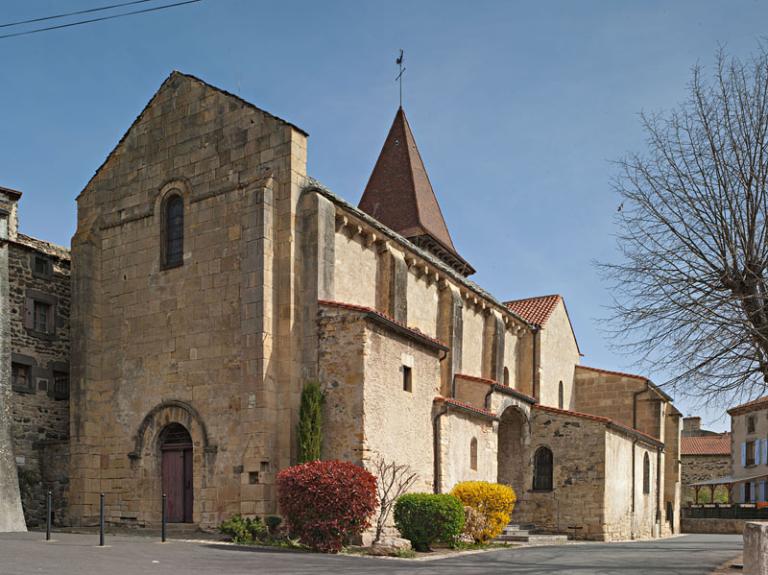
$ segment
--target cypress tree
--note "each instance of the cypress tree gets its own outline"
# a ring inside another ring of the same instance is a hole
[[[321,455],[322,435],[322,409],[325,398],[319,382],[307,382],[302,391],[298,427],[298,449],[299,463],[304,463],[319,460]]]

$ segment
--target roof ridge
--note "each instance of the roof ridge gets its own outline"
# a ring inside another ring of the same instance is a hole
[[[562,295],[557,293],[552,293],[554,294],[549,294],[537,296],[532,296],[524,298],[520,298],[506,301],[504,303],[506,304],[518,302],[527,301],[535,299],[544,299],[548,298],[555,297],[562,299],[564,299]]]
[[[217,92],[223,95],[234,99],[248,107],[292,127],[306,136],[308,136],[307,132],[295,125],[273,114],[238,96],[219,87],[209,83],[194,75],[182,72],[174,69],[161,83],[155,91],[136,117],[122,135],[118,141],[111,149],[103,161],[98,167],[78,195],[76,199],[86,190],[124,142],[129,134],[140,121],[166,85],[175,77],[180,76],[198,82],[204,86]]]

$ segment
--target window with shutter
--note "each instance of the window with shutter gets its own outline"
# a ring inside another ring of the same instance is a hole
[[[746,466],[746,443],[742,443],[741,446],[741,466],[744,467]]]
[[[756,448],[755,441],[750,441],[746,443],[746,466],[752,466],[756,464]]]

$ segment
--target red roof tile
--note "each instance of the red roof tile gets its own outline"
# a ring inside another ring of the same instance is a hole
[[[768,408],[768,395],[734,407],[729,409],[728,412],[729,415],[738,415],[752,411],[761,409]]]
[[[508,308],[522,317],[527,321],[541,328],[548,320],[555,308],[557,304],[562,298],[560,295],[555,294],[553,295],[540,296],[504,302]]]
[[[681,439],[681,455],[730,455],[731,451],[731,434],[726,432],[718,435],[702,436],[683,436]]]

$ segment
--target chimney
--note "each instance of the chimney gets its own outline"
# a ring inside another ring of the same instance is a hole
[[[0,186],[0,240],[8,239],[15,240],[17,236],[18,228],[18,202],[22,194],[18,191]]]
[[[683,433],[695,433],[701,431],[701,417],[684,417],[683,420]]]

